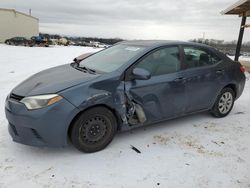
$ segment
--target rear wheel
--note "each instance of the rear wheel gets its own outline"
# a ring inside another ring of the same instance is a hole
[[[90,153],[91,152],[95,152],[104,149],[112,140],[116,132],[117,128],[117,122],[115,117],[112,112],[108,109],[104,107],[95,107],[84,112],[79,116],[73,124],[70,132],[70,136],[72,143],[77,149],[81,151]]]
[[[211,110],[212,115],[216,117],[224,117],[228,115],[232,109],[234,104],[235,96],[235,92],[230,88],[224,88],[221,92],[219,96],[218,96],[216,101],[212,109]]]

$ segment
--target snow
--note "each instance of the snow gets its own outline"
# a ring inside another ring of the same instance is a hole
[[[0,86],[0,188],[5,187],[17,188],[22,187],[110,187],[193,187],[250,187],[250,104],[250,86],[249,75],[243,95],[236,102],[231,114],[222,119],[215,118],[206,113],[201,113],[137,129],[130,132],[119,133],[107,148],[99,152],[90,154],[80,153],[70,145],[66,148],[39,148],[22,145],[12,142],[7,129],[8,124],[4,112],[4,100],[13,87],[29,76],[43,69],[71,62],[74,57],[86,52],[96,51],[97,49],[82,47],[54,47],[48,48],[7,46],[0,43],[0,65],[1,69]],[[131,145],[141,150],[140,154],[131,149]]]
[[[250,61],[250,57],[248,56],[240,56],[239,59],[239,61]],[[234,56],[227,56],[231,59],[234,60]]]

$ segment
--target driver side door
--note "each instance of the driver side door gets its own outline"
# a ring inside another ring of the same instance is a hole
[[[187,104],[187,100],[185,88],[185,79],[183,79],[181,71],[182,60],[178,46],[171,46],[154,50],[150,53],[137,62],[127,71],[126,76],[125,87],[125,91],[129,98],[141,106],[144,111],[146,118],[147,119],[145,123],[155,122],[160,120],[173,118],[181,115],[185,113],[185,109]],[[146,70],[151,74],[151,78],[146,80],[133,79],[132,73],[134,68],[138,68]]]

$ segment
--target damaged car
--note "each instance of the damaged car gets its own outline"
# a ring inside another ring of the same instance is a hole
[[[111,142],[117,131],[123,131],[198,112],[207,111],[216,117],[224,117],[230,113],[236,99],[240,97],[243,91],[245,83],[244,67],[238,62],[234,62],[222,53],[208,46],[193,43],[170,41],[124,41],[96,53],[83,55],[75,59],[73,63],[59,66],[45,70],[34,75],[22,82],[11,91],[6,100],[5,111],[9,124],[9,132],[15,142],[35,146],[50,146],[57,147],[65,146],[70,142],[79,150],[85,152],[95,152],[104,148]]]

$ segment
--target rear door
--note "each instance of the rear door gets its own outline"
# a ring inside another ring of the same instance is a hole
[[[178,116],[184,113],[186,108],[187,100],[185,89],[185,84],[182,80],[180,72],[181,68],[181,61],[182,63],[180,52],[178,46],[173,46],[169,47],[166,47],[155,50],[143,58],[137,63],[130,68],[127,72],[128,77],[134,68],[140,68],[148,70],[151,74],[151,78],[147,80],[130,80],[128,79],[125,83],[125,90],[132,100],[141,105],[145,113],[148,122],[152,122],[157,121],[164,119],[171,118]]]
[[[186,90],[188,98],[188,103],[187,107],[186,112],[189,113],[210,108],[217,96],[221,88],[221,82],[224,78],[225,74],[222,65],[222,60],[215,54],[208,49],[200,47],[192,46],[183,46],[184,61],[184,65],[185,69],[183,72],[186,82]]]

